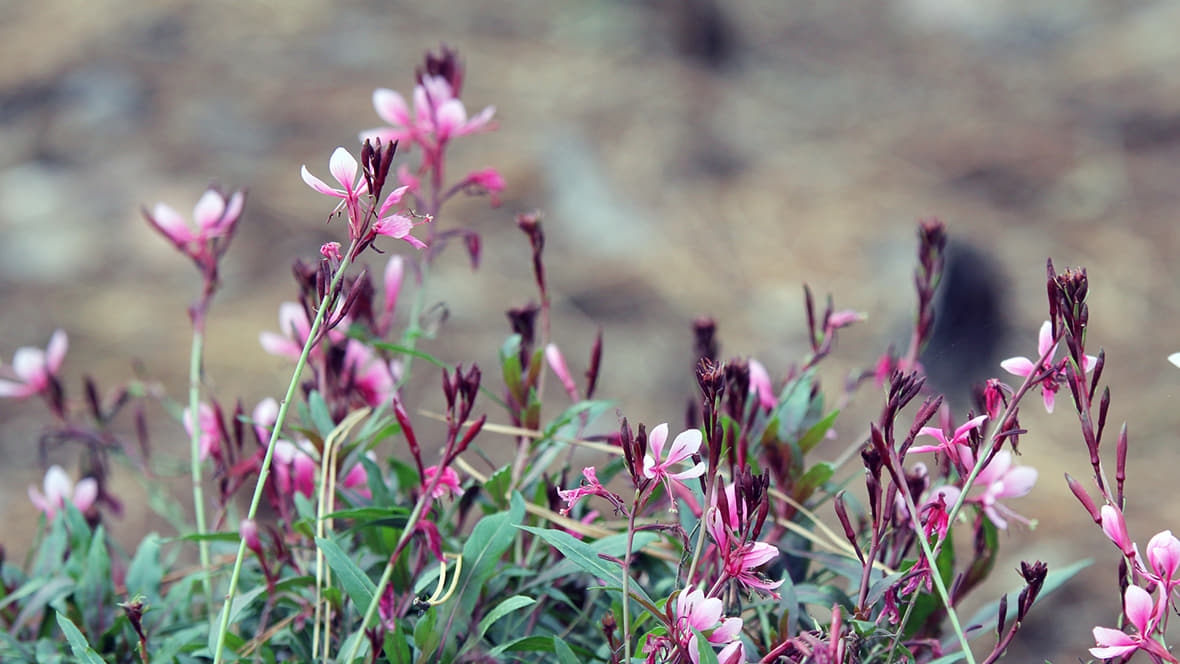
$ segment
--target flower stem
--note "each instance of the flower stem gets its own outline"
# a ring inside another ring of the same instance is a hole
[[[259,471],[259,475],[246,518],[251,519],[255,518],[269,474],[275,448],[290,404],[298,388],[300,378],[327,312],[328,305],[339,286],[346,271],[353,260],[357,244],[355,240],[345,255],[322,299],[312,322],[300,356],[297,362],[285,396],[280,405]],[[214,654],[214,664],[221,664],[228,630],[230,608],[236,592],[246,548],[245,539],[240,539],[239,546],[221,614]]]
[[[199,424],[200,386],[204,334],[203,325],[194,325],[190,355],[189,384],[190,456],[192,490],[197,534],[203,536],[207,533],[207,527],[202,482],[202,473],[200,455],[200,438],[202,433]],[[201,567],[204,572],[201,576],[202,589],[207,607],[213,607],[213,597],[210,579],[211,561],[209,543],[202,537],[198,544]]]

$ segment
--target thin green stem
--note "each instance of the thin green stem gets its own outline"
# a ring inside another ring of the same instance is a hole
[[[189,378],[189,393],[190,459],[192,490],[197,534],[203,537],[207,532],[207,526],[202,481],[202,472],[200,454],[200,439],[202,434],[199,422],[200,389],[204,334],[203,325],[194,325],[190,355]],[[214,605],[210,578],[211,562],[209,542],[202,537],[198,542],[200,563],[204,573],[200,576],[206,607],[210,608]]]
[[[280,405],[267,446],[246,518],[254,519],[261,501],[263,490],[269,475],[276,443],[279,437],[290,405],[298,388],[300,378],[305,367],[310,353],[326,315],[328,306],[354,256],[356,245],[354,241],[333,277],[317,310],[284,398]],[[214,655],[214,664],[221,664],[227,635],[231,604],[235,596],[246,549],[245,540],[240,539],[239,545],[221,615]]]
[[[638,510],[642,492],[637,488],[630,515],[628,515],[628,536],[627,547],[622,572],[622,614],[624,649],[624,662],[629,664],[631,660],[631,642],[629,608],[629,595],[630,565],[632,558],[633,541],[635,530],[635,517]]]

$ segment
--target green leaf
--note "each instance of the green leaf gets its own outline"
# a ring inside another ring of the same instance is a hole
[[[697,644],[698,660],[699,664],[720,664],[712,645],[702,633],[694,627],[693,631],[697,638]]]
[[[557,657],[558,664],[580,664],[582,660],[579,660],[565,640],[555,637],[553,639],[554,652]]]
[[[335,574],[337,579],[360,612],[366,610],[373,598],[377,587],[372,581],[333,540],[317,536],[315,540],[318,547],[323,553],[329,566]]]
[[[495,573],[501,557],[511,545],[516,536],[515,527],[523,520],[525,513],[525,503],[519,492],[513,492],[510,510],[485,517],[476,524],[464,545],[462,575],[456,587],[456,598],[448,602],[452,619],[457,614],[461,622],[469,620],[485,584]]]
[[[236,544],[240,541],[240,535],[235,532],[224,532],[222,533],[207,533],[203,534],[193,533],[172,537],[166,538],[161,542],[166,543],[172,543],[180,541],[189,542],[199,542],[203,541],[214,542],[226,542]]]
[[[386,661],[390,664],[412,664],[412,655],[408,640],[402,630],[398,629],[385,632],[384,647],[383,649],[386,657]]]
[[[70,619],[58,611],[56,617],[59,626],[62,630],[77,661],[87,664],[107,664],[89,644],[84,636]]]
[[[795,490],[795,496],[797,500],[805,500],[819,487],[829,480],[834,474],[835,470],[832,464],[825,462],[819,462],[809,468],[799,480]]]
[[[833,424],[840,412],[838,409],[830,413],[817,423],[810,428],[799,440],[799,446],[802,453],[806,454],[812,450],[824,437]]]
[[[231,626],[238,624],[242,612],[260,595],[267,591],[267,586],[260,584],[259,586],[247,592],[240,594],[234,598],[229,608],[229,619],[227,624]],[[216,651],[217,643],[218,629],[208,629],[207,649],[211,656]],[[236,650],[235,642],[241,645],[241,638],[231,632],[226,635],[226,648],[230,650]],[[224,605],[218,613],[217,625],[221,625],[221,615],[225,609]]]
[[[622,532],[602,538],[588,544],[589,552],[594,559],[600,559],[601,554],[617,558],[623,558],[626,554],[628,533]],[[522,587],[528,588],[540,585],[550,585],[551,581],[577,572],[580,567],[573,559],[566,558],[537,575]],[[660,538],[656,533],[648,531],[635,533],[632,544],[632,552],[638,551]]]
[[[480,622],[477,629],[476,641],[482,639],[489,628],[502,618],[512,612],[535,603],[535,599],[522,595],[515,595],[504,600],[488,613]]]
[[[307,401],[309,408],[309,415],[321,438],[326,438],[336,428],[336,424],[333,419],[326,403],[322,395],[317,391],[312,391],[308,396]]]
[[[80,608],[86,625],[89,628],[99,624],[99,619],[112,583],[110,569],[110,562],[106,544],[104,527],[100,524],[94,531],[86,558],[86,565],[74,593],[75,601]]]
[[[495,657],[506,651],[554,652],[554,638],[549,636],[539,636],[534,635],[520,638],[498,646],[487,652],[489,656]]]
[[[617,565],[603,560],[591,546],[575,538],[565,531],[525,526],[518,527],[540,537],[553,546],[583,571],[605,582],[611,587],[622,590],[622,574]],[[639,584],[629,584],[629,589],[632,594],[650,604],[654,604]]]
[[[438,607],[431,607],[418,621],[415,626],[413,636],[415,644],[424,658],[428,656],[433,657],[441,642],[442,636],[441,630],[436,629],[439,614]]]
[[[151,603],[159,602],[160,596],[160,590],[163,573],[163,567],[160,560],[160,537],[154,532],[147,535],[140,544],[128,568],[125,585],[130,595],[142,594]]]
[[[500,509],[507,509],[509,505],[509,499],[508,490],[512,481],[510,465],[505,465],[491,475],[485,483],[483,489]]]

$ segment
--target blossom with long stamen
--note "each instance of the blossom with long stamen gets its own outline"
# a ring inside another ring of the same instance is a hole
[[[619,511],[626,510],[621,497],[605,488],[596,477],[596,467],[590,466],[583,469],[584,483],[574,489],[568,490],[557,489],[559,497],[566,502],[566,507],[560,510],[561,515],[568,515],[572,508],[585,496],[594,495],[607,499]]]
[[[741,524],[745,517],[745,505],[741,504],[740,517],[735,485],[731,484],[725,489],[728,509],[724,513],[714,501],[706,516],[706,528],[718,547],[724,577],[730,579],[735,579],[748,588],[767,592],[776,599],[781,597],[773,591],[784,581],[770,581],[753,570],[779,556],[780,552],[774,545],[763,542],[743,541],[734,534],[741,532]]]
[[[1001,499],[1020,497],[1030,492],[1038,476],[1037,469],[1027,466],[1013,466],[1011,452],[1003,449],[995,455],[985,468],[980,471],[976,478],[976,486],[984,487],[982,493],[969,495],[965,502],[975,503],[981,506],[984,512],[997,528],[1002,530],[1007,528],[1008,519],[1015,519],[1026,524],[1030,521],[999,502]],[[968,468],[974,467],[975,457],[968,447],[960,447],[961,462]]]
[[[698,452],[703,441],[703,436],[699,430],[693,429],[677,434],[665,456],[664,449],[668,434],[668,424],[664,423],[655,427],[648,436],[648,450],[644,457],[642,473],[645,477],[663,482],[671,499],[673,495],[673,483],[682,484],[684,480],[701,476],[706,470],[704,462],[699,462],[687,469],[679,472],[673,472],[673,467],[682,462],[692,460],[692,456]]]
[[[330,186],[310,172],[305,164],[301,169],[301,178],[312,188],[322,194],[342,199],[337,209],[344,206],[349,217],[350,239],[359,239],[364,219],[361,206],[361,197],[368,194],[368,185],[363,177],[359,177],[359,163],[344,147],[337,147],[329,159],[329,170],[333,177],[341,186],[337,188]]]
[[[988,415],[980,415],[957,427],[948,439],[947,432],[937,427],[922,427],[917,434],[930,436],[939,441],[939,445],[932,445],[912,446],[908,451],[912,453],[921,453],[939,451],[943,451],[949,454],[958,446],[967,444],[967,438],[970,432],[980,426],[988,419]]]
[[[1040,328],[1038,338],[1038,359],[1042,356],[1046,357],[1045,368],[1053,367],[1057,346],[1053,343],[1052,326],[1050,321],[1045,321]],[[1047,412],[1052,413],[1054,408],[1055,400],[1055,395],[1064,378],[1060,371],[1055,370],[1038,384],[1042,392],[1043,402]],[[1001,367],[1010,373],[1026,379],[1036,368],[1036,359],[1030,359],[1026,357],[1012,357],[1001,362]],[[1083,370],[1087,372],[1091,371],[1097,362],[1096,358],[1086,354],[1083,361]]]
[[[34,347],[20,347],[14,354],[11,369],[0,369],[10,378],[0,380],[0,397],[23,399],[46,391],[59,371],[68,348],[68,339],[65,331],[57,330],[52,335],[45,350]]]

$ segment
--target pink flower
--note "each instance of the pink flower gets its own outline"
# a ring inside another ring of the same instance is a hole
[[[23,399],[46,391],[50,386],[52,379],[59,371],[68,348],[68,339],[66,333],[59,329],[53,333],[45,350],[33,347],[20,347],[14,354],[12,368],[4,372],[14,380],[0,379],[0,398],[10,398]]]
[[[1090,649],[1091,655],[1102,660],[1129,656],[1137,650],[1142,649],[1148,652],[1151,657],[1174,663],[1178,661],[1157,641],[1151,637],[1162,617],[1160,610],[1167,605],[1163,602],[1155,603],[1147,591],[1138,586],[1131,585],[1126,588],[1124,599],[1124,609],[1127,620],[1136,628],[1136,633],[1130,635],[1118,629],[1094,626],[1092,633],[1098,646]]]
[[[74,484],[61,466],[53,464],[46,473],[43,482],[44,494],[31,485],[28,490],[28,496],[35,507],[46,515],[47,521],[53,521],[58,510],[63,509],[67,500],[81,512],[85,512],[93,506],[97,498],[98,492],[97,480],[87,477]]]
[[[341,250],[341,243],[332,241],[334,242],[327,242],[321,246],[320,252],[323,257],[331,261],[340,262],[343,258]]]
[[[705,634],[709,644],[730,646],[739,637],[743,622],[741,618],[727,618],[722,620],[723,606],[722,601],[714,596],[706,598],[700,589],[692,590],[691,584],[677,594],[674,606],[674,621],[670,635],[687,653],[694,664],[699,664],[699,654],[696,635],[693,629]],[[727,659],[732,658],[733,650],[726,653]]]
[[[379,219],[373,226],[373,231],[377,234],[404,240],[418,249],[426,248],[427,244],[409,234],[415,226],[432,221],[430,216],[418,220],[406,211],[399,211],[391,215]]]
[[[1019,515],[998,501],[1002,499],[1025,496],[1035,484],[1038,474],[1037,469],[1027,466],[1012,466],[1012,453],[1004,449],[995,455],[991,461],[976,477],[977,486],[984,487],[982,494],[967,497],[966,502],[978,503],[996,527],[1000,529],[1007,529],[1007,518],[1013,518],[1024,523],[1029,523],[1028,519]],[[968,467],[974,467],[975,461],[974,456],[968,448],[962,447],[960,452],[963,463]]]
[[[345,207],[348,213],[350,229],[350,240],[359,236],[363,217],[360,204],[361,196],[367,194],[368,186],[363,178],[358,178],[359,165],[355,158],[344,147],[337,147],[329,159],[329,171],[341,187],[333,188],[311,173],[304,164],[301,169],[302,179],[312,188],[322,194],[342,199],[340,206]]]
[[[828,330],[842,329],[858,322],[865,320],[866,316],[865,314],[851,310],[841,310],[832,313],[828,318],[826,322],[826,326]]]
[[[557,376],[567,394],[571,400],[575,402],[579,401],[579,397],[577,387],[570,373],[564,358],[557,346],[551,343],[546,346],[545,351],[545,356],[547,363]]]
[[[369,499],[372,497],[371,491],[368,486],[368,475],[364,465],[357,461],[345,475],[342,482],[340,482],[339,487],[345,489],[351,489],[364,498]],[[376,462],[376,454],[372,451],[368,451],[365,456],[372,461]]]
[[[490,204],[494,207],[499,206],[500,202],[499,194],[505,189],[506,184],[500,173],[493,168],[489,168],[469,173],[460,186],[475,190],[470,193],[487,193],[490,197]]]
[[[1100,510],[1101,520],[1101,526],[1104,532],[1116,545],[1125,556],[1135,556],[1135,547],[1128,534],[1122,512],[1113,506],[1108,504],[1102,506]]]
[[[580,499],[589,495],[595,495],[608,499],[618,510],[623,507],[622,498],[606,489],[597,479],[595,466],[583,468],[584,483],[572,490],[563,490],[558,487],[558,496],[566,502],[566,507],[559,511],[561,515],[567,515]]]
[[[988,415],[981,415],[957,427],[949,439],[942,429],[935,427],[924,427],[919,430],[918,435],[928,435],[939,441],[938,445],[928,446],[914,446],[909,449],[909,453],[921,453],[937,451],[943,451],[949,454],[959,445],[967,445],[967,438],[969,433],[980,426],[988,419]]]
[[[452,468],[448,467],[443,470],[442,475],[432,492],[432,497],[436,499],[440,499],[449,495],[454,496],[459,495],[462,491],[458,474]],[[423,486],[425,488],[430,486],[438,472],[438,466],[434,465],[424,469]]]
[[[279,333],[265,332],[260,333],[259,340],[261,345],[266,352],[275,355],[287,357],[293,360],[298,360],[310,333],[310,322],[303,307],[295,302],[285,302],[280,305],[279,312]]]
[[[404,97],[396,91],[384,88],[375,90],[373,94],[373,106],[379,117],[391,126],[360,132],[360,141],[370,140],[391,143],[395,141],[412,141],[428,152],[435,151],[451,138],[495,128],[491,121],[495,109],[489,106],[472,118],[468,119],[465,107],[455,94],[450,82],[442,76],[423,75],[413,92],[414,111],[412,115]]]
[[[643,475],[648,478],[663,482],[667,489],[670,500],[673,495],[672,483],[683,484],[683,480],[701,476],[705,471],[705,463],[699,462],[682,472],[670,472],[673,466],[686,460],[690,461],[693,454],[697,453],[703,441],[701,432],[695,429],[682,432],[674,440],[665,457],[663,450],[668,434],[668,424],[664,423],[655,427],[648,436],[648,450],[644,457],[643,468]]]
[[[388,403],[393,397],[400,372],[400,366],[393,362],[384,360],[365,344],[354,339],[349,339],[346,346],[344,361],[345,370],[351,373],[352,386],[369,406],[376,407]]]
[[[772,382],[767,370],[761,363],[751,358],[748,362],[749,376],[749,390],[757,396],[761,408],[770,412],[777,404],[777,399],[774,393]]]
[[[742,541],[730,535],[741,530],[741,519],[739,519],[735,485],[731,484],[725,488],[728,508],[728,513],[724,514],[715,501],[706,516],[706,526],[709,533],[718,546],[725,578],[736,579],[747,587],[766,591],[776,598],[781,597],[773,590],[782,585],[783,581],[771,582],[755,572],[754,569],[776,558],[781,553],[774,545],[762,542]]]
[[[918,510],[926,515],[923,525],[926,536],[937,535],[938,539],[944,539],[949,528],[949,510],[958,499],[960,491],[957,487],[949,486],[942,486],[932,492],[932,493]]]
[[[199,460],[204,461],[211,457],[220,460],[221,452],[220,446],[221,438],[221,427],[214,409],[208,403],[201,403],[198,410],[197,421],[197,427],[199,431]],[[193,420],[190,408],[185,408],[182,415],[182,420],[187,434],[191,437],[193,433]]]
[[[275,474],[277,488],[280,494],[299,493],[310,498],[315,492],[316,479],[318,464],[314,457],[314,452],[306,441],[300,440],[298,444],[282,439],[276,441],[273,456],[273,467]]]
[[[193,210],[194,227],[171,207],[163,203],[157,203],[150,214],[145,211],[145,216],[149,223],[185,253],[195,258],[199,257],[208,249],[199,245],[204,245],[209,240],[229,234],[241,216],[245,197],[243,191],[236,191],[227,199],[223,193],[211,187],[201,196]]]
[[[1152,570],[1141,570],[1147,578],[1165,587],[1167,594],[1180,583],[1180,578],[1177,578],[1177,573],[1180,569],[1180,542],[1169,529],[1154,535],[1146,546],[1146,558]]]
[[[1032,374],[1036,366],[1036,359],[1046,355],[1046,368],[1052,367],[1057,346],[1053,344],[1052,326],[1050,321],[1045,321],[1040,329],[1038,339],[1038,358],[1031,360],[1025,357],[1013,357],[1001,362],[1001,367],[1011,374],[1025,378]],[[1060,374],[1060,370],[1056,370],[1040,383],[1044,404],[1047,412],[1053,413],[1056,392],[1064,378]],[[1083,371],[1088,372],[1093,369],[1097,359],[1087,354],[1084,359]]]

